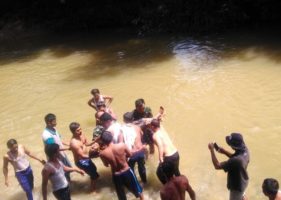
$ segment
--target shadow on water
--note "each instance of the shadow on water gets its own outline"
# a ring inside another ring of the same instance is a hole
[[[26,198],[26,196],[24,192],[22,191],[18,192],[10,194],[9,193],[9,198],[6,200],[24,200],[22,199]]]
[[[148,64],[159,63],[165,61],[179,54],[186,57],[193,57],[196,62],[205,61],[209,62],[238,57],[243,60],[248,61],[261,54],[276,62],[281,62],[281,42],[278,31],[274,32],[266,31],[262,32],[246,31],[238,31],[230,34],[218,35],[198,38],[194,37],[168,36],[139,38],[126,33],[118,32],[114,32],[94,34],[79,34],[57,35],[44,33],[27,36],[20,38],[14,38],[0,41],[0,65],[16,62],[24,62],[31,61],[39,57],[47,50],[56,58],[63,58],[77,52],[86,53],[89,57],[89,61],[85,64],[72,69],[68,75],[68,79],[91,79],[100,77],[104,75],[114,76],[119,74],[120,72],[129,68],[137,68],[152,67]],[[251,56],[245,56],[245,51],[250,50],[256,52]]]
[[[103,170],[99,170],[100,177],[99,178],[96,182],[96,190],[97,194],[102,193],[102,189],[107,188],[111,189],[110,190],[110,192],[114,192],[114,186],[112,182],[112,178],[111,173],[109,169],[108,170],[104,169],[106,170],[101,169]],[[75,181],[75,180],[71,182],[71,194],[74,195],[84,193],[90,193],[90,179],[88,175],[84,175],[87,176],[87,179],[82,181]]]
[[[96,182],[96,193],[91,195],[90,190],[90,178],[88,177],[82,181],[78,181],[72,180],[71,187],[71,193],[72,197],[81,195],[82,193],[90,195],[96,196],[96,198],[101,197],[100,195],[108,195],[104,197],[109,197],[110,195],[115,198],[117,198],[116,195],[116,191],[114,185],[112,181],[112,176],[111,172],[109,168],[105,169],[100,169],[99,172],[100,176],[98,180]],[[149,181],[144,187],[144,191],[150,195],[154,195],[158,196],[159,191],[162,186],[159,181],[155,179]],[[125,188],[127,195],[133,195],[129,191]]]

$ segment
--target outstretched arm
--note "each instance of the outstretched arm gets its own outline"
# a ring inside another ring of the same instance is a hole
[[[63,165],[63,170],[66,172],[76,172],[82,175],[86,174],[85,173],[83,170],[76,167],[70,167]]]
[[[46,162],[44,159],[40,159],[31,153],[28,149],[23,146],[23,147],[25,154],[26,154],[30,157],[38,161],[44,165]]]
[[[8,175],[8,161],[9,163],[8,158],[9,157],[5,156],[3,158],[3,172],[5,179],[5,185],[8,186],[9,186]]]
[[[158,114],[153,118],[156,119],[160,121],[162,121],[165,115],[165,111],[163,106],[160,106]]]

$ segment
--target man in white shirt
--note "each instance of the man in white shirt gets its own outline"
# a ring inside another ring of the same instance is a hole
[[[59,145],[60,149],[60,156],[59,158],[64,165],[70,167],[71,167],[71,164],[66,155],[64,152],[64,150],[69,150],[69,144],[62,141],[61,138],[61,137],[56,128],[57,123],[56,121],[56,117],[54,114],[50,113],[46,115],[45,118],[46,127],[43,132],[42,135],[43,142],[45,146],[48,144],[53,144],[55,143]],[[70,181],[70,177],[69,172],[65,174],[67,179]],[[66,146],[68,147],[64,147],[64,145]]]

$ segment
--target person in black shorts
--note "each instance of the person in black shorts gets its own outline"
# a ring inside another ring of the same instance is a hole
[[[169,134],[164,131],[165,130],[160,128],[160,124],[159,120],[155,119],[153,119],[150,124],[150,127],[153,133],[153,136],[152,136],[154,144],[156,145],[159,153],[159,164],[156,172],[158,177],[162,184],[164,184],[167,182],[167,178],[164,173],[161,165],[167,162],[171,162],[173,165],[173,175],[178,176],[180,176],[179,165],[179,163],[180,157],[177,149],[172,142],[168,135]]]
[[[91,192],[95,192],[95,185],[97,178],[98,180],[99,175],[97,171],[96,165],[94,164],[89,156],[90,151],[89,147],[93,145],[95,141],[88,142],[85,136],[82,131],[80,124],[76,122],[72,122],[69,126],[72,136],[70,143],[70,150],[72,151],[74,159],[76,166],[83,170],[90,176],[91,182]]]

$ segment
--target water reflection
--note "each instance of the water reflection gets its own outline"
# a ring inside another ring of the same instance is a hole
[[[43,118],[46,113],[53,112],[58,116],[58,127],[66,140],[71,137],[68,127],[70,121],[79,121],[84,128],[86,134],[90,139],[94,123],[93,112],[87,105],[90,89],[97,87],[107,94],[114,96],[113,108],[119,116],[133,109],[135,99],[143,97],[156,114],[159,105],[163,105],[167,111],[167,117],[163,123],[180,152],[181,158],[180,165],[181,171],[189,177],[191,183],[198,195],[198,199],[207,200],[225,200],[227,195],[225,186],[226,178],[224,172],[214,172],[207,147],[207,142],[215,140],[220,144],[225,145],[224,136],[233,131],[242,131],[245,135],[245,139],[252,153],[252,158],[249,168],[251,179],[248,192],[250,199],[262,199],[260,188],[261,179],[269,175],[281,179],[281,173],[277,170],[280,165],[278,158],[281,154],[278,144],[281,132],[280,121],[281,89],[280,48],[278,39],[275,43],[268,43],[269,37],[263,40],[239,34],[229,37],[216,36],[203,38],[180,37],[152,37],[148,38],[114,37],[71,36],[62,38],[49,36],[47,40],[32,42],[28,40],[21,44],[6,49],[1,45],[0,86],[1,109],[0,118],[1,142],[4,147],[7,139],[14,137],[31,148],[38,155],[44,156],[41,135],[44,125]],[[87,194],[88,177],[82,178],[74,177],[73,197],[77,199],[116,199],[112,185],[109,169],[104,168],[99,159],[95,160],[103,178],[98,182],[99,194],[95,196]],[[147,162],[149,183],[145,188],[145,196],[149,199],[159,199],[159,190],[161,186],[155,175],[157,156],[152,156]],[[19,199],[23,194],[10,170],[11,188],[4,188],[4,199]],[[31,162],[36,178],[35,196],[40,196],[41,166]],[[2,156],[6,150],[2,148],[0,152]],[[3,178],[0,182],[3,186]]]
[[[175,46],[174,45],[173,52],[175,56],[179,61],[181,67],[193,71],[197,71],[201,69],[211,68],[215,67],[216,63],[220,60],[221,47],[217,43],[215,44],[210,41],[201,41],[190,39],[188,40],[179,41]]]

